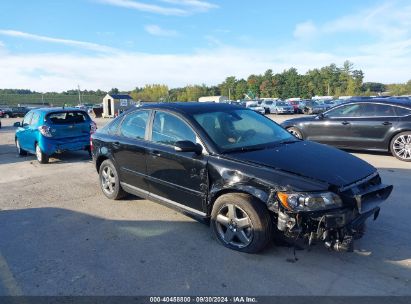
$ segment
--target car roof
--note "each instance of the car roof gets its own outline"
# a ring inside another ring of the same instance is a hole
[[[137,109],[160,109],[171,110],[182,113],[191,114],[210,112],[217,111],[224,111],[240,109],[244,110],[246,108],[239,107],[238,105],[234,105],[226,103],[197,102],[172,102],[168,103],[164,103],[146,104]]]
[[[83,110],[78,108],[72,107],[51,107],[49,108],[41,108],[33,109],[32,111],[40,112],[45,113],[63,112],[66,111],[79,111],[86,112]]]
[[[350,100],[343,104],[358,103],[376,103],[389,105],[406,107],[411,109],[411,103],[408,101],[403,99],[399,99],[389,98],[391,99],[383,98],[371,98],[373,99],[355,100]]]

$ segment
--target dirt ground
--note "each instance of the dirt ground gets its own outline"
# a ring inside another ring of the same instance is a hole
[[[383,182],[395,185],[391,196],[383,205],[377,222],[370,221],[365,237],[357,242],[353,253],[330,252],[320,245],[296,252],[298,260],[291,263],[294,249],[284,246],[272,246],[261,254],[255,255],[244,254],[226,249],[211,238],[209,227],[163,206],[132,196],[122,201],[111,201],[105,198],[100,190],[96,171],[86,152],[67,153],[59,156],[46,165],[38,164],[34,156],[18,157],[14,145],[14,129],[11,125],[18,119],[2,119],[3,127],[0,131],[0,295],[233,295],[411,295],[411,202],[410,198],[411,164],[402,162],[387,154],[375,154],[359,153],[355,155],[369,162],[379,169]],[[271,115],[278,122],[289,117]],[[109,120],[97,119],[99,127]]]

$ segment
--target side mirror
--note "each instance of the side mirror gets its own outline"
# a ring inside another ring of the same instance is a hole
[[[325,115],[322,113],[321,113],[317,115],[317,119],[321,120],[325,118]]]
[[[194,143],[190,141],[177,141],[174,145],[174,147],[175,151],[180,152],[194,152],[197,154],[201,154],[202,152],[202,146],[199,144]]]
[[[15,127],[21,127],[21,123],[20,122],[16,122],[12,125]]]

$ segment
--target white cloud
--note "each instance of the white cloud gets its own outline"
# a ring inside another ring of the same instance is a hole
[[[152,35],[157,36],[170,37],[174,37],[178,35],[177,31],[174,30],[164,29],[157,25],[147,25],[144,27],[146,31],[147,32]]]
[[[110,47],[94,43],[74,40],[64,39],[38,35],[28,33],[14,30],[8,30],[0,29],[0,35],[13,37],[31,40],[41,41],[46,42],[59,44],[86,49],[99,52],[106,52],[110,53],[119,51]]]
[[[195,11],[203,12],[216,8],[220,7],[219,6],[215,4],[209,2],[197,0],[160,0],[167,3],[168,3],[185,6]]]
[[[298,39],[312,39],[315,35],[317,33],[317,29],[315,25],[312,21],[308,21],[301,23],[297,24],[293,33],[294,37]]]
[[[40,91],[61,91],[73,88],[78,84],[83,88],[108,90],[113,87],[117,87],[122,90],[127,90],[149,83],[163,83],[173,87],[205,83],[209,85],[221,83],[227,76],[246,77],[251,74],[262,73],[270,67],[275,73],[294,66],[302,73],[310,69],[327,65],[332,62],[339,64],[348,59],[365,72],[366,80],[388,82],[404,82],[410,78],[411,63],[408,56],[400,56],[392,58],[388,51],[378,52],[348,57],[324,52],[309,52],[301,50],[289,50],[285,51],[275,50],[242,49],[222,47],[211,49],[199,50],[195,53],[186,55],[130,53],[122,53],[97,56],[87,55],[77,56],[65,54],[31,54],[17,55],[7,54],[0,57],[0,69],[4,75],[9,76],[2,79],[2,88],[20,88],[25,87]]]
[[[131,0],[95,0],[100,3],[105,4],[147,12],[152,13],[164,15],[169,15],[182,16],[187,15],[198,12],[205,12],[213,8],[217,8],[218,6],[211,3],[205,1],[195,0],[161,0],[161,2],[171,4],[175,6],[165,6],[157,4],[149,4],[144,2]]]

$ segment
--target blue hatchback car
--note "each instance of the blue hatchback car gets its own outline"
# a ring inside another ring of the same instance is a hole
[[[44,108],[32,110],[26,114],[22,122],[16,122],[13,126],[18,127],[15,134],[15,142],[19,155],[25,155],[29,152],[35,154],[37,159],[41,163],[48,163],[50,155],[67,151],[82,150],[86,150],[90,152],[90,136],[96,129],[96,125],[85,111],[74,108]]]

